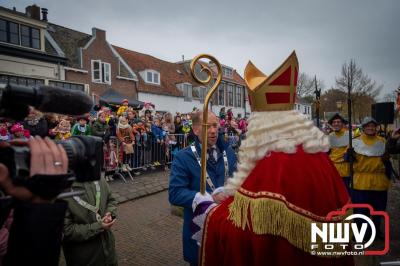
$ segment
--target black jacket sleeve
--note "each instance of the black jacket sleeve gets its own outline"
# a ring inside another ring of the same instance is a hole
[[[58,265],[60,253],[64,218],[67,207],[67,203],[63,201],[58,201],[55,203],[43,204],[17,203],[14,209],[14,217],[10,232],[7,251],[3,265],[11,265],[15,266],[24,265],[33,265],[54,266]]]

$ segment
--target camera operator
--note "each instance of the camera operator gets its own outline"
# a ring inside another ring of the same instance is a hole
[[[58,265],[61,243],[64,217],[67,207],[67,203],[63,201],[56,201],[55,196],[52,198],[42,197],[33,192],[35,189],[14,185],[8,169],[4,164],[0,164],[0,186],[5,194],[12,197],[13,221],[10,230],[8,242],[7,252],[3,261],[3,265]],[[66,176],[68,169],[68,159],[65,151],[60,144],[56,144],[48,138],[43,139],[39,136],[30,139],[28,142],[11,142],[12,145],[24,146],[28,145],[31,153],[30,160],[30,179],[40,176],[50,179],[54,177]],[[3,148],[11,144],[2,142],[0,147]],[[8,217],[8,213],[4,214],[4,207],[1,216]]]

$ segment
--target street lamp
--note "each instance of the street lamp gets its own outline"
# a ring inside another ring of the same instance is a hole
[[[318,89],[317,81],[316,78],[316,74],[314,79],[315,85],[315,89],[314,93],[315,95],[316,113],[317,127],[320,128],[320,103],[321,89]]]

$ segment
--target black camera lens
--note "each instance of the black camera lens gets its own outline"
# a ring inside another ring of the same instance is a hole
[[[73,171],[75,175],[78,182],[82,182],[98,180],[100,178],[103,161],[103,142],[101,138],[92,136],[74,136],[64,141],[57,141],[57,143],[61,144],[66,151],[69,162],[69,169]]]

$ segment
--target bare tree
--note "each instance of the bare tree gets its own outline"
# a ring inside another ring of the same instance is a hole
[[[397,96],[397,92],[395,91],[390,92],[386,93],[383,97],[383,101],[388,102],[396,102]]]
[[[365,116],[370,114],[367,111],[368,108],[370,111],[370,104],[376,102],[377,97],[382,89],[384,85],[379,85],[366,74],[362,71],[361,67],[356,64],[355,60],[351,59],[348,63],[346,62],[342,65],[341,74],[340,76],[336,78],[336,83],[335,88],[346,93],[350,90],[350,96],[352,101],[353,117],[352,117],[354,122],[356,118],[360,120]]]
[[[313,94],[315,89],[315,82],[314,78],[303,72],[301,72],[298,78],[297,87],[297,95],[302,98]],[[324,88],[324,82],[321,80],[317,79],[317,85],[319,89]]]
[[[352,97],[354,97],[362,95],[366,95],[370,96],[376,100],[376,98],[379,94],[383,87],[383,85],[377,85],[376,81],[371,79],[368,75],[363,73],[362,69],[356,64],[355,60],[351,59],[349,63],[344,63],[342,66],[341,75],[336,80],[336,88],[343,91],[347,93],[349,86],[351,89],[351,93]]]
[[[300,97],[304,97],[313,93],[314,88],[313,85],[313,79],[305,73],[303,72],[299,75],[297,83],[297,95]]]

